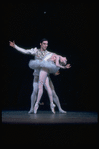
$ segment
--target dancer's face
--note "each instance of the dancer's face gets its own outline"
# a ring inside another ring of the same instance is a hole
[[[43,41],[41,44],[40,42],[41,50],[45,51],[47,49],[48,45],[48,41]]]

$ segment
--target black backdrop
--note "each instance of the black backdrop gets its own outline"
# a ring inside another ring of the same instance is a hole
[[[3,92],[2,101],[2,109],[15,109],[19,110],[24,109],[29,110],[30,106],[30,98],[32,90],[33,71],[29,69],[28,64],[29,60],[34,57],[27,55],[21,54],[14,49],[9,46],[9,40],[15,40],[16,44],[21,47],[28,48],[35,47],[39,46],[39,41],[44,37],[49,40],[49,50],[55,52],[59,54],[67,57],[68,61],[72,67],[68,70],[60,70],[60,75],[58,76],[51,75],[51,78],[54,84],[56,92],[60,100],[62,107],[66,110],[78,110],[93,111],[97,111],[96,90],[96,43],[96,31],[95,27],[96,23],[96,8],[95,3],[64,3],[66,4],[56,2],[55,4],[49,3],[42,3],[41,1],[38,5],[36,2],[31,4],[23,3],[14,3],[2,4],[2,18],[3,26],[2,30],[3,32],[1,53],[2,51],[2,64],[1,66],[3,74],[2,79],[2,94]],[[41,106],[41,108],[49,108],[49,100],[45,89],[41,101],[45,103],[45,106]]]

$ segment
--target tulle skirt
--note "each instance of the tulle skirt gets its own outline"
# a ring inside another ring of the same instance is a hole
[[[49,73],[56,73],[59,69],[60,68],[53,63],[55,62],[48,60],[50,61],[40,60],[30,60],[29,63],[29,68],[34,69],[36,69],[47,68]]]

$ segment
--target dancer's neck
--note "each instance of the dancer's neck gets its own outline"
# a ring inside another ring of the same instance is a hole
[[[47,51],[42,48],[40,48],[40,51]]]

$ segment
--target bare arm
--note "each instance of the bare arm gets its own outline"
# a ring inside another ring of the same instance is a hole
[[[27,50],[16,45],[14,41],[13,42],[9,41],[9,45],[14,48],[18,51],[24,54],[35,54],[35,49],[33,52],[31,49]]]
[[[65,68],[69,69],[71,66],[72,65],[68,64],[65,66],[60,65],[59,62],[59,55],[57,55],[56,58],[56,66],[61,67],[59,68],[67,69]]]

